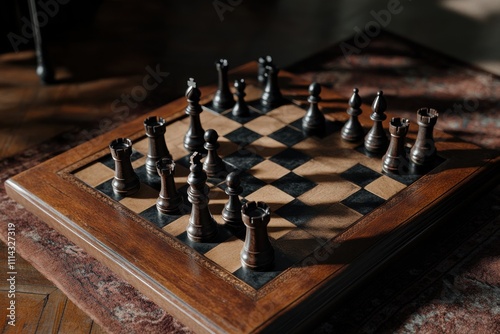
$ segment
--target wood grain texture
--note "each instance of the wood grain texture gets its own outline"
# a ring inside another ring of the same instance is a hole
[[[116,137],[128,137],[134,140],[142,135],[142,118],[131,122],[56,157],[8,181],[6,185],[9,195],[110,268],[158,304],[195,330],[207,332],[272,332],[278,330],[297,330],[321,313],[322,309],[336,300],[402,249],[452,211],[458,202],[489,184],[483,181],[498,178],[498,159],[492,160],[495,156],[472,145],[463,143],[441,133],[435,135],[439,152],[448,160],[423,177],[326,244],[300,265],[291,268],[257,291],[249,290],[224,273],[213,273],[217,268],[208,260],[176,242],[171,237],[151,226],[142,224],[141,220],[126,210],[118,210],[77,181],[71,173],[105,154],[109,142]],[[306,96],[308,84],[288,73],[281,72],[283,95]],[[186,100],[182,98],[149,114],[162,116],[172,120],[182,115]],[[326,88],[322,95],[325,108],[346,108],[342,98]],[[255,77],[256,63],[251,63],[236,70],[238,77]],[[330,113],[325,116],[332,121],[346,121],[346,113]],[[208,101],[215,87],[202,88],[202,96]],[[368,128],[371,123],[366,112],[360,117],[361,123]],[[293,113],[283,113],[284,117],[294,117]],[[414,131],[407,135],[414,140]]]

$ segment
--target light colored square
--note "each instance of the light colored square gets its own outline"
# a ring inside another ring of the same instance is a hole
[[[292,231],[293,230],[298,228],[297,226],[285,219],[275,214],[271,214],[271,219],[269,224],[268,225],[268,236],[274,239],[278,239],[282,237],[284,235]]]
[[[286,124],[289,124],[301,118],[305,115],[305,110],[299,107],[292,104],[289,104],[278,107],[265,115],[275,118]]]
[[[286,204],[292,201],[294,198],[277,188],[271,185],[266,185],[246,197],[246,201],[254,201],[259,202],[257,201],[265,202],[270,207],[272,212],[274,212],[281,207]]]
[[[321,146],[319,140],[315,137],[308,137],[300,142],[293,146],[293,148],[303,153],[312,157],[318,157],[324,155],[324,152],[325,148]]]
[[[136,213],[139,213],[143,211],[156,204],[157,199],[159,194],[156,190],[142,183],[138,192],[123,199],[119,201],[120,203]]]
[[[245,101],[249,102],[252,101],[259,100],[261,97],[263,93],[263,89],[254,85],[248,85],[245,89],[246,96],[245,97]]]
[[[318,215],[309,220],[304,228],[308,232],[316,237],[328,240],[336,236],[342,232],[348,227],[363,216],[359,213],[351,209],[340,203],[335,203]]]
[[[212,129],[216,130],[219,136],[223,136],[241,127],[241,124],[230,119],[224,116],[218,115],[205,122],[202,122],[202,126],[204,130]]]
[[[142,156],[141,158],[135,160],[131,163],[133,168],[135,169],[140,167],[144,165],[145,165],[147,157],[146,156]]]
[[[324,210],[332,204],[340,202],[360,189],[360,187],[348,181],[343,179],[337,175],[334,174],[327,176],[315,187],[298,197],[298,199],[308,205],[316,208],[320,210]]]
[[[247,150],[253,153],[261,156],[265,158],[269,158],[279,153],[287,148],[287,146],[271,138],[267,137],[261,137],[246,147]]]
[[[255,177],[266,182],[266,183],[270,183],[276,180],[289,173],[289,170],[269,160],[264,160],[264,161],[251,168],[251,174]]]
[[[286,125],[275,118],[265,115],[257,118],[245,124],[245,128],[246,127],[260,134],[265,136],[270,134],[280,129]]]
[[[330,174],[340,174],[359,163],[360,161],[356,155],[352,155],[351,152],[343,150],[335,150],[336,155],[332,156],[322,156],[315,159],[318,163],[328,168]]]
[[[133,143],[133,148],[137,151],[143,154],[143,155],[147,155],[149,146],[149,141],[147,137],[139,141]]]
[[[103,164],[99,162],[95,163],[73,174],[78,178],[92,187],[96,187],[96,186],[113,178],[114,176],[114,171]]]
[[[407,187],[405,185],[383,174],[383,176],[377,179],[366,186],[365,185],[365,189],[382,198],[387,200],[388,199],[402,190]]]
[[[225,269],[232,273],[241,267],[240,253],[244,245],[243,241],[233,236],[204,254],[205,256],[213,261]]]
[[[190,172],[187,168],[179,164],[176,164],[175,167],[174,174],[174,178],[176,185],[177,189],[187,184],[187,179]]]
[[[303,259],[308,255],[312,253],[314,250],[320,246],[320,242],[312,235],[305,231],[299,228],[296,229],[286,234],[282,237],[276,241],[276,246],[291,259],[295,261],[299,261]]]
[[[239,149],[239,145],[229,140],[228,138],[224,137],[219,137],[218,144],[219,142],[219,147],[217,150],[217,154],[218,152],[219,156],[224,157],[230,155],[230,154],[235,152]]]
[[[188,224],[189,222],[190,215],[188,214],[182,216],[178,219],[163,227],[163,230],[173,236],[178,236],[185,232]]]

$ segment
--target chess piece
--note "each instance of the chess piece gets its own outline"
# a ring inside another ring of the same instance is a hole
[[[237,97],[236,103],[233,108],[232,111],[233,116],[241,117],[245,117],[249,116],[249,108],[244,98],[246,95],[245,91],[246,85],[244,78],[239,80],[235,80],[234,85],[235,90],[236,88],[236,92],[235,94]]]
[[[265,86],[267,80],[266,71],[266,67],[273,64],[273,61],[271,56],[267,55],[266,57],[259,57],[258,62],[259,66],[258,67],[258,82],[264,86]]]
[[[392,118],[389,125],[389,130],[391,137],[389,146],[387,152],[382,159],[382,170],[387,173],[403,175],[408,172],[408,163],[406,159],[405,148],[405,140],[409,125],[409,120],[404,118]]]
[[[270,267],[274,260],[274,250],[270,242],[267,231],[267,226],[270,221],[270,208],[265,202],[252,202],[254,201],[245,203],[242,207],[242,219],[246,227],[246,232],[244,246],[240,254],[240,258],[243,266],[257,271],[260,270],[264,270]]]
[[[278,83],[278,76],[279,70],[276,66],[272,65],[266,66],[266,71],[265,75],[267,76],[267,80],[261,99],[261,105],[267,110],[275,108],[283,104],[283,97],[280,91]]]
[[[156,204],[157,209],[162,213],[167,214],[171,214],[179,212],[179,209],[182,203],[182,199],[181,195],[177,191],[175,184],[174,176],[175,168],[175,162],[170,158],[162,158],[156,164],[157,168],[157,172],[161,179],[161,189]]]
[[[148,146],[148,151],[145,166],[148,174],[157,174],[156,164],[160,159],[165,157],[172,158],[169,152],[165,141],[166,123],[164,119],[160,117],[152,116],[145,119],[144,124],[145,131],[148,138],[149,145]]]
[[[209,177],[220,176],[221,174],[226,172],[226,167],[222,159],[218,155],[216,150],[218,149],[219,145],[217,141],[219,136],[216,131],[212,129],[208,129],[205,133],[204,138],[205,142],[204,147],[207,151],[207,155],[203,164],[203,169]]]
[[[121,195],[126,196],[132,195],[140,189],[140,181],[133,168],[130,159],[132,152],[132,143],[130,139],[126,138],[118,138],[110,142],[109,146],[112,157],[115,163],[115,174],[112,183],[112,187],[115,192]]]
[[[234,228],[243,228],[244,226],[242,219],[242,214],[241,212],[242,204],[239,197],[243,190],[240,184],[240,178],[238,174],[234,172],[230,172],[226,178],[226,184],[227,186],[225,192],[229,197],[228,203],[227,201],[222,212],[222,218],[227,225]]]
[[[193,78],[190,78],[188,82],[188,88],[186,94],[188,105],[185,111],[186,114],[190,116],[190,124],[184,138],[184,146],[186,150],[192,153],[195,152],[205,152],[204,145],[204,131],[201,124],[200,119],[200,114],[203,110],[199,103],[201,95],[200,90],[196,86],[196,82],[194,82]]]
[[[235,102],[232,94],[229,88],[228,79],[228,61],[225,59],[221,59],[216,62],[216,66],[218,73],[218,88],[214,96],[212,103],[213,108],[219,111],[223,111],[230,108],[234,106]]]
[[[188,177],[187,181],[189,185],[188,192],[188,199],[192,206],[192,210],[186,230],[189,239],[195,242],[207,242],[214,239],[217,234],[217,224],[213,218],[208,206],[209,200],[208,194],[209,190],[206,184],[207,176],[205,172],[203,171],[201,161],[201,154],[196,152],[191,155],[190,162],[191,162],[190,169],[191,172]]]
[[[437,154],[433,136],[433,130],[438,118],[438,112],[434,109],[422,108],[417,111],[417,123],[419,127],[416,140],[410,151],[410,159],[412,163],[421,166],[426,166],[431,165]]]
[[[323,114],[319,109],[318,104],[321,100],[320,94],[321,92],[321,87],[318,83],[314,82],[309,87],[309,94],[308,101],[310,105],[305,115],[302,120],[302,130],[305,135],[310,136],[314,135],[317,136],[322,136],[325,132],[325,118]]]
[[[353,93],[349,101],[349,107],[347,110],[347,112],[350,116],[349,120],[345,123],[341,131],[341,138],[346,141],[351,142],[357,142],[362,140],[365,135],[364,130],[359,121],[358,116],[362,114],[362,108],[361,110],[362,101],[358,93],[358,89],[354,87]]]
[[[384,153],[387,149],[389,142],[387,135],[383,127],[382,123],[387,117],[384,112],[387,108],[386,101],[382,91],[378,91],[376,97],[373,102],[372,107],[372,113],[370,117],[374,122],[373,126],[368,133],[365,138],[364,146],[366,151],[373,154],[380,155]]]

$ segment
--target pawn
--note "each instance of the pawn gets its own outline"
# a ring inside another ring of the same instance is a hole
[[[240,258],[243,266],[256,271],[265,270],[271,267],[274,261],[274,250],[271,244],[268,236],[267,227],[270,221],[270,215],[271,215],[269,206],[263,202],[247,202],[242,207],[242,218],[246,228],[246,232],[244,246],[240,254]]]
[[[392,118],[389,125],[389,130],[391,137],[388,149],[382,160],[382,170],[387,173],[402,175],[406,174],[408,171],[408,161],[406,160],[405,147],[405,140],[409,125],[409,120],[404,118]]]
[[[235,80],[234,85],[234,87],[236,90],[237,101],[232,110],[232,115],[234,116],[241,117],[245,117],[249,116],[249,108],[244,98],[246,95],[245,91],[246,85],[244,78],[239,80]]]
[[[227,201],[222,212],[222,218],[227,225],[234,228],[242,228],[244,225],[242,220],[242,216],[241,212],[242,204],[239,197],[243,190],[240,184],[240,178],[238,174],[234,172],[230,172],[226,178],[226,184],[227,186],[225,192],[229,197],[228,203]]]
[[[209,209],[208,202],[209,204],[209,190],[206,184],[207,176],[205,172],[203,171],[201,161],[201,154],[197,152],[194,152],[190,159],[190,173],[187,180],[189,187],[187,192],[189,201],[192,205],[192,209],[186,230],[189,240],[196,242],[207,242],[213,240],[217,234],[217,224],[212,215]]]
[[[387,108],[385,97],[383,95],[383,91],[378,91],[376,97],[373,102],[372,107],[372,113],[370,117],[374,122],[373,126],[368,133],[365,138],[364,145],[366,151],[373,154],[378,155],[382,155],[387,149],[389,142],[387,135],[383,127],[382,123],[387,117],[384,112]]]
[[[302,120],[302,130],[305,135],[310,136],[314,135],[317,136],[322,136],[325,131],[325,118],[323,114],[319,109],[318,104],[321,100],[320,94],[321,92],[321,85],[315,82],[309,86],[309,90],[310,96],[308,97],[308,101],[310,105],[305,115]]]
[[[226,172],[226,167],[223,161],[220,157],[217,152],[219,145],[217,141],[219,136],[216,131],[212,129],[208,129],[204,135],[205,142],[204,147],[207,151],[207,155],[203,164],[203,169],[209,177],[220,176],[220,174]]]
[[[419,127],[416,140],[410,152],[410,156],[411,162],[419,166],[427,167],[432,164],[437,154],[435,143],[433,136],[433,130],[438,118],[438,112],[434,109],[426,108],[422,108],[417,111],[417,123]]]
[[[264,86],[265,86],[267,77],[266,76],[266,67],[273,64],[273,61],[271,56],[267,55],[266,57],[259,57],[258,61],[259,65],[258,70],[258,82]]]
[[[200,119],[200,115],[203,110],[199,102],[201,97],[201,93],[194,80],[191,77],[188,83],[188,87],[186,94],[188,105],[185,112],[190,118],[190,122],[189,127],[185,135],[184,140],[184,148],[189,152],[204,152],[204,131],[202,127]]]
[[[218,72],[218,88],[214,96],[212,103],[213,108],[217,110],[222,111],[231,108],[235,103],[233,96],[229,88],[228,77],[228,61],[225,59],[221,59],[216,62],[216,68]]]
[[[266,83],[261,99],[261,105],[265,108],[263,109],[269,110],[278,107],[282,105],[284,100],[278,85],[278,76],[279,70],[276,66],[272,65],[268,65],[266,68],[266,72],[265,74],[267,79]]]
[[[182,203],[182,199],[181,195],[177,191],[175,184],[174,176],[175,168],[175,163],[172,159],[168,158],[162,158],[156,163],[157,172],[161,179],[161,189],[156,204],[157,209],[162,213],[167,214],[171,214],[179,212],[179,209]]]
[[[362,108],[361,110],[362,101],[358,93],[358,89],[354,87],[353,93],[349,101],[349,107],[347,110],[347,112],[350,116],[349,120],[345,123],[341,131],[341,138],[346,141],[351,142],[357,142],[362,140],[365,135],[364,130],[359,121],[358,116],[362,114]]]
[[[140,181],[133,168],[130,159],[132,152],[132,143],[130,139],[126,138],[117,138],[110,143],[109,146],[112,157],[115,163],[115,173],[112,182],[112,187],[114,192],[120,195],[127,196],[132,195],[140,189]]]

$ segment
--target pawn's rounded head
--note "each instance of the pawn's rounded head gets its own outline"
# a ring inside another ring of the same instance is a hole
[[[214,144],[217,142],[218,137],[219,137],[217,132],[213,129],[209,129],[205,131],[204,136],[204,140],[209,143]]]
[[[236,188],[240,186],[240,179],[239,174],[235,172],[232,172],[228,174],[226,178],[226,183],[228,187],[232,188]]]
[[[314,96],[318,96],[321,92],[321,85],[315,82],[314,82],[310,84],[309,89],[309,93]]]
[[[359,93],[359,89],[357,88],[353,88],[353,93],[358,94]]]
[[[245,79],[237,79],[239,80],[235,80],[234,85],[235,89],[243,91],[246,87]]]

